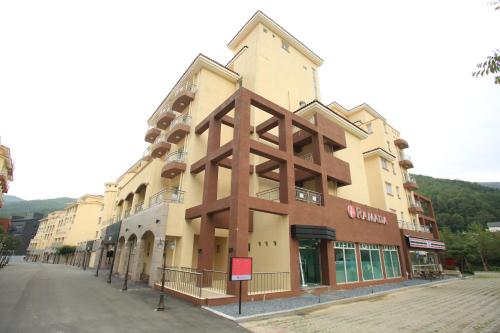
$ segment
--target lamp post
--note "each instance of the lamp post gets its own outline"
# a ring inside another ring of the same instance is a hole
[[[128,278],[129,268],[132,251],[133,242],[131,241],[129,241],[129,252],[128,256],[126,269],[124,282],[121,290],[125,292],[128,288]]]
[[[101,265],[103,253],[104,247],[104,243],[105,242],[101,241],[101,249],[99,258],[97,267],[95,275],[95,277],[98,277],[99,270]]]
[[[161,286],[160,297],[158,305],[156,309],[156,311],[165,311],[164,300],[165,295],[164,291],[165,279],[166,259],[166,253],[168,242],[165,237],[164,239],[162,238],[161,237],[158,243],[158,247],[163,245],[163,249],[162,276],[162,282]]]
[[[114,266],[116,255],[117,248],[118,242],[117,240],[114,244],[113,256],[111,265],[108,278],[107,283],[111,283],[111,279]]]

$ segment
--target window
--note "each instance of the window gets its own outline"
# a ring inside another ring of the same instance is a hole
[[[392,152],[390,144],[391,143],[387,140],[386,142],[387,146],[389,152]]]
[[[372,125],[371,123],[367,123],[366,126],[367,132],[371,134],[373,132],[372,129]]]
[[[361,262],[363,281],[383,279],[382,269],[381,264],[380,250],[378,245],[366,244],[360,244]]]
[[[396,188],[396,192],[398,199],[401,199],[400,193],[400,189],[399,186],[394,187]]]
[[[384,129],[385,134],[389,133],[387,131],[387,126],[385,122],[383,123]]]
[[[318,94],[317,83],[316,72],[315,68],[312,68],[313,84],[314,91],[315,97],[315,99],[318,99]]]
[[[384,170],[388,170],[388,167],[387,160],[386,160],[383,158],[381,158],[381,161],[382,167]]]
[[[282,48],[288,52],[290,52],[289,49],[289,43],[286,41],[282,39]]]
[[[392,196],[393,195],[392,188],[392,184],[387,182],[385,182],[386,190],[386,192],[387,194]]]
[[[401,220],[404,221],[404,212],[403,211],[399,212],[401,213]]]
[[[394,175],[396,175],[396,171],[395,168],[394,163],[391,163],[392,169],[393,176]]]
[[[401,272],[400,267],[398,253],[397,248],[394,246],[384,246],[383,251],[384,261],[384,265],[386,272],[386,278],[396,278],[401,276]]]
[[[335,256],[336,278],[337,284],[349,283],[354,282],[358,282],[358,275],[356,254],[355,247],[354,243],[342,242],[334,242]]]

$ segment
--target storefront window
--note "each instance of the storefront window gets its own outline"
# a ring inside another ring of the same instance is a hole
[[[381,263],[380,253],[380,249],[378,245],[368,244],[360,244],[361,261],[363,281],[381,279],[383,278]]]
[[[385,246],[383,249],[384,260],[384,264],[386,272],[386,276],[387,278],[391,278],[400,277],[401,275],[400,266],[397,248],[394,246]]]
[[[342,242],[335,242],[334,246],[335,248],[335,258],[336,276],[336,280],[337,284],[356,282],[358,281],[358,274],[355,247],[354,243]]]

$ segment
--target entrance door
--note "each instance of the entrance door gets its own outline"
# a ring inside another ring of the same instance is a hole
[[[320,252],[320,239],[311,239],[309,240],[299,240],[299,260],[301,271],[300,270],[302,286],[306,286],[317,285],[321,284]]]

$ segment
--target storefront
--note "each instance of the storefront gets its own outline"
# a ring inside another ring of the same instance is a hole
[[[423,238],[405,234],[403,235],[409,264],[408,271],[411,272],[412,276],[417,276],[420,271],[438,271],[442,270],[440,258],[440,252],[446,249],[444,242],[437,240]]]

